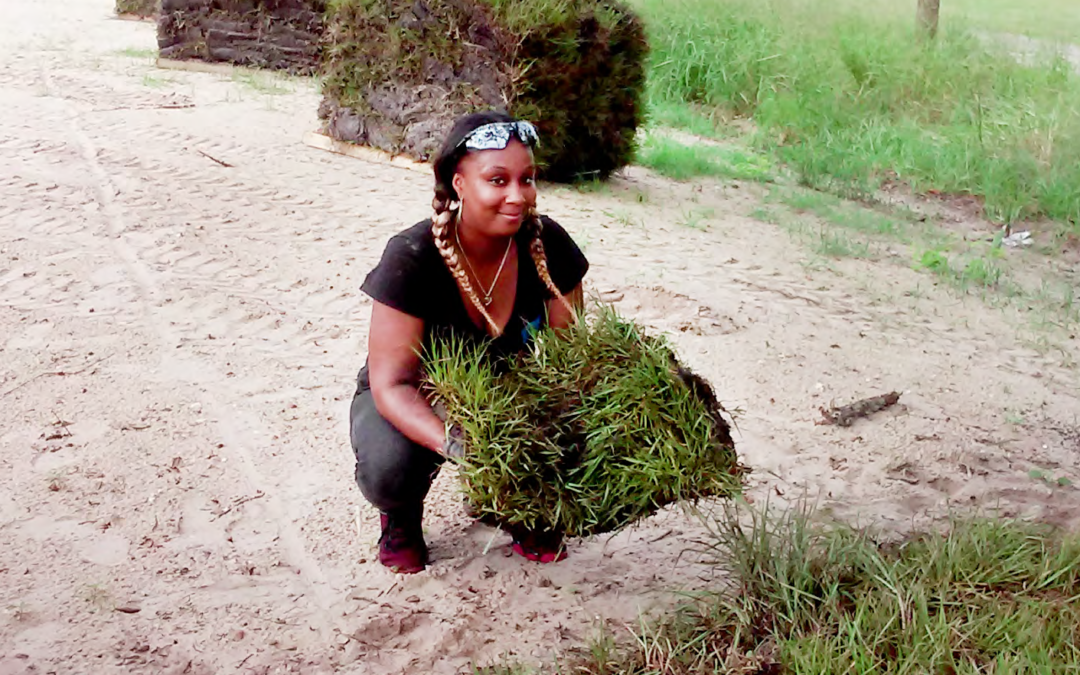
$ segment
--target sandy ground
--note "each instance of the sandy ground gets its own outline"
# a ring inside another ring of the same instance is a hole
[[[645,609],[672,604],[671,589],[699,586],[710,571],[682,554],[702,531],[692,518],[673,510],[608,540],[574,542],[567,562],[543,567],[508,556],[505,536],[467,520],[447,472],[440,478],[425,525],[435,560],[427,572],[408,578],[391,575],[373,560],[378,520],[354,486],[346,420],[353,379],[364,356],[369,302],[356,290],[392,233],[426,216],[431,180],[422,174],[324,153],[298,143],[316,124],[317,93],[311,83],[156,70],[149,55],[154,46],[153,25],[114,20],[108,0],[0,0],[0,402],[0,673],[456,673],[508,653],[531,663],[555,656],[604,625],[618,633]],[[972,505],[1073,524],[1079,491],[1030,477],[1032,468],[1080,481],[1077,385],[1075,337],[1057,336],[1058,350],[1034,350],[1021,341],[1017,316],[940,289],[906,265],[842,260],[822,264],[783,230],[747,217],[757,204],[753,186],[675,184],[634,169],[603,192],[546,189],[540,206],[572,231],[594,264],[589,288],[640,321],[671,335],[688,364],[713,381],[729,407],[740,408],[738,449],[753,470],[751,495],[781,502],[803,495],[840,517],[897,531]],[[903,391],[902,404],[849,428],[818,426],[819,406],[892,390]]]

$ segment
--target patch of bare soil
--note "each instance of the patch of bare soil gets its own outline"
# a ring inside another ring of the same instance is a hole
[[[302,145],[301,134],[317,128],[318,95],[312,83],[155,70],[150,60],[120,53],[154,47],[153,25],[114,20],[106,0],[53,3],[0,0],[0,386],[0,673],[457,673],[508,653],[529,661],[550,658],[605,625],[620,632],[643,610],[672,605],[671,589],[701,586],[711,573],[684,554],[702,532],[692,517],[671,509],[618,536],[573,543],[566,562],[544,567],[509,556],[506,536],[468,520],[447,470],[430,500],[426,529],[435,562],[420,576],[395,577],[373,559],[378,519],[353,484],[346,411],[364,354],[369,303],[356,289],[393,233],[428,215],[431,179],[413,172],[325,153]],[[679,185],[633,169],[604,192],[545,189],[541,207],[571,230],[593,262],[589,288],[630,316],[671,336],[686,364],[713,382],[725,406],[740,410],[736,443],[752,472],[752,498],[785,501],[806,496],[840,517],[902,531],[967,506],[1074,524],[1078,507],[1077,379],[1056,354],[1024,348],[1001,312],[923,284],[915,271],[853,259],[810,271],[806,251],[776,227],[744,217],[754,203],[753,191],[712,183]],[[820,409],[891,391],[900,392],[899,402],[849,426],[820,425]],[[714,214],[693,229],[679,224],[691,208]]]

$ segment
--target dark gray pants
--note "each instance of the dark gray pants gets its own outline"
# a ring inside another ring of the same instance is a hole
[[[358,389],[350,407],[350,439],[356,460],[355,477],[363,496],[382,512],[407,514],[422,511],[423,502],[444,460],[442,456],[411,441],[379,414],[370,390]]]

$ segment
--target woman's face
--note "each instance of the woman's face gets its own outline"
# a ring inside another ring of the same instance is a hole
[[[470,152],[461,160],[453,179],[453,186],[460,198],[463,206],[462,219],[466,226],[486,236],[510,236],[518,231],[527,210],[536,205],[535,167],[531,150],[518,140],[512,139],[505,149]]]

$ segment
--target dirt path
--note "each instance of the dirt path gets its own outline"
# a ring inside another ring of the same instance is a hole
[[[396,578],[372,561],[378,521],[353,484],[346,420],[352,381],[364,355],[368,301],[355,290],[392,233],[426,216],[431,180],[416,173],[321,153],[297,142],[316,122],[317,93],[308,83],[154,70],[152,25],[113,20],[107,0],[0,1],[0,386],[0,673],[455,673],[508,652],[526,660],[548,658],[591,634],[602,622],[617,631],[674,588],[697,585],[707,572],[680,555],[700,532],[692,520],[675,510],[610,539],[575,543],[567,563],[538,567],[507,556],[506,537],[468,521],[445,473],[430,504],[427,532],[436,561],[424,575]],[[744,187],[676,185],[634,170],[607,192],[588,194],[551,188],[541,206],[573,232],[593,262],[592,289],[635,318],[672,335],[688,363],[715,383],[728,405],[741,408],[739,448],[754,470],[754,495],[783,501],[805,493],[842,517],[898,528],[971,504],[1066,521],[1076,513],[1078,490],[1030,478],[1031,469],[1080,480],[1077,374],[1020,345],[1005,314],[937,290],[911,270],[850,260],[811,270],[804,251],[779,229],[748,218],[754,199]],[[900,389],[901,405],[849,428],[816,426],[819,405]],[[680,225],[695,208],[711,213],[696,229]]]

